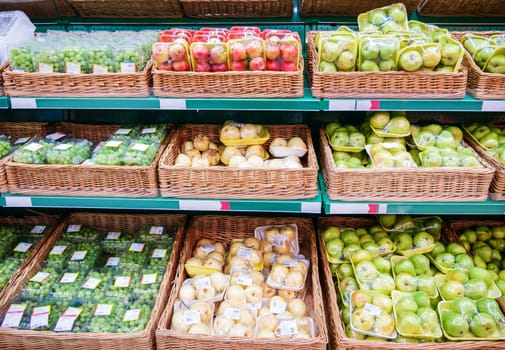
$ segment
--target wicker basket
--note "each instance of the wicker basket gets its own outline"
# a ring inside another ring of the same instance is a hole
[[[132,73],[79,74],[55,73],[39,73],[15,72],[8,68],[3,73],[5,93],[10,96],[44,96],[67,97],[146,97],[150,95],[152,79],[151,74],[152,62],[149,61],[142,72]]]
[[[422,0],[417,9],[419,15],[423,16],[444,17],[456,16],[459,17],[501,17],[505,16],[505,8],[502,0],[490,0],[483,2],[480,0]]]
[[[169,134],[160,147],[156,156],[150,166],[125,166],[89,165],[23,164],[14,162],[10,160],[6,163],[7,178],[10,192],[19,194],[42,195],[106,196],[141,197],[155,197],[159,195],[158,176],[158,162],[162,154],[175,132],[171,125]],[[118,125],[91,125],[72,123],[62,123],[57,129],[78,138],[85,138],[95,143],[106,139],[117,129]]]
[[[146,215],[79,213],[73,213],[68,216],[59,226],[33,260],[13,286],[7,292],[2,304],[1,313],[5,312],[8,305],[15,297],[24,285],[38,270],[56,242],[61,236],[68,224],[79,223],[98,230],[104,234],[110,231],[134,232],[146,225],[162,225],[176,228],[176,232],[171,255],[151,314],[151,318],[144,331],[126,334],[92,333],[59,333],[44,331],[34,331],[0,328],[0,349],[22,349],[31,350],[36,346],[41,349],[62,349],[71,348],[95,350],[106,349],[112,350],[121,349],[150,350],[154,349],[154,340],[156,326],[169,296],[176,268],[176,263],[183,244],[186,217],[184,215],[150,214]]]
[[[203,124],[205,125],[185,125],[179,129],[173,143],[168,146],[160,161],[159,168],[160,191],[163,197],[247,199],[287,199],[312,198],[317,195],[317,178],[318,166],[309,128],[304,125],[269,125],[268,129],[272,139],[276,137],[290,138],[294,136],[300,136],[308,146],[308,153],[301,159],[303,168],[299,169],[239,169],[221,165],[209,167],[184,167],[174,166],[176,157],[180,153],[181,145],[188,140],[192,140],[199,132],[207,135],[212,142],[219,143],[219,125]],[[270,140],[264,145],[267,150]]]
[[[480,226],[480,225],[492,227],[497,226],[505,226],[505,221],[484,219],[482,220],[473,220],[467,219],[465,220],[451,220],[447,222],[447,234],[450,241],[455,242],[461,243],[461,240],[459,238],[459,234],[464,230],[476,226]]]
[[[22,1],[9,0],[0,2],[0,11],[19,10],[24,11],[29,18],[57,18],[63,16],[76,16],[77,13],[71,5],[65,0],[42,0]]]
[[[124,1],[106,0],[68,0],[71,5],[75,8],[81,17],[94,17],[117,18],[179,18],[183,17],[182,9],[179,0],[166,0],[142,1],[128,0]]]
[[[14,140],[20,137],[30,136],[41,136],[46,134],[50,132],[50,127],[48,123],[38,122],[0,122],[0,134],[4,134],[13,138]],[[0,160],[0,193],[4,193],[8,192],[8,186],[6,170],[5,166],[10,158],[8,155]]]
[[[327,193],[330,199],[334,200],[355,201],[371,200],[380,201],[422,201],[445,202],[468,201],[486,201],[488,193],[495,169],[484,160],[476,154],[476,156],[485,168],[416,168],[402,169],[398,168],[386,169],[338,169],[335,165],[325,131],[323,126],[320,130],[320,136],[322,159],[322,170]]]
[[[421,0],[404,0],[400,1],[390,0],[365,0],[359,1],[345,0],[341,0],[337,2],[330,0],[301,0],[299,6],[300,16],[356,16],[364,12],[380,7],[386,6],[400,2],[404,4],[409,15],[413,13]]]
[[[57,215],[51,215],[43,214],[41,215],[33,215],[21,217],[5,216],[0,218],[0,225],[19,226],[28,226],[43,225],[47,226],[44,236],[39,241],[36,246],[26,259],[23,262],[18,269],[11,277],[3,289],[0,289],[0,310],[5,306],[6,300],[6,296],[8,292],[20,277],[26,267],[29,266],[36,257],[38,253],[44,246],[46,241],[50,238],[58,223],[61,217]]]
[[[432,99],[461,98],[465,96],[467,76],[467,68],[462,65],[460,71],[453,73],[430,71],[407,72],[403,71],[373,72],[318,72],[318,55],[314,41],[317,32],[312,31],[307,34],[308,39],[307,56],[308,76],[313,96],[317,98],[342,98],[346,97],[357,98],[427,98]]]
[[[202,18],[230,18],[228,17],[243,18],[272,17],[291,17],[293,13],[294,2],[289,0],[280,0],[276,1],[272,0],[187,0],[181,0],[184,13],[187,17]]]
[[[153,69],[153,94],[160,97],[202,97],[217,98],[221,97],[232,98],[267,98],[290,97],[301,97],[304,95],[303,74],[303,60],[300,60],[298,71],[294,72],[262,71],[243,71],[213,72],[209,73],[203,72],[178,72]]]
[[[329,263],[325,253],[324,243],[320,237],[325,227],[332,225],[340,225],[356,227],[368,226],[369,219],[354,218],[346,217],[335,217],[318,218],[318,243],[321,261],[321,281],[323,290],[325,290],[324,297],[324,302],[326,307],[327,313],[329,344],[329,349],[348,350],[407,350],[411,349],[422,350],[429,350],[440,349],[445,350],[454,349],[461,350],[488,349],[493,350],[503,349],[503,343],[499,341],[470,341],[448,342],[437,343],[433,342],[414,344],[351,339],[347,337],[343,327],[343,323],[337,303],[337,292],[333,281]]]
[[[327,333],[325,321],[325,314],[322,302],[322,293],[319,283],[317,249],[314,234],[314,229],[312,221],[306,218],[260,218],[237,216],[209,216],[195,216],[189,227],[174,281],[175,286],[172,290],[168,303],[160,320],[156,335],[156,344],[157,350],[216,349],[228,350],[245,349],[304,349],[308,350],[321,349],[326,349],[327,343]],[[234,337],[191,335],[170,330],[173,309],[181,284],[186,277],[184,262],[191,256],[193,247],[197,240],[201,238],[207,238],[228,243],[235,238],[252,237],[256,226],[279,224],[281,222],[297,224],[300,247],[300,253],[304,254],[311,262],[310,273],[306,283],[310,283],[305,298],[309,314],[314,320],[316,335],[313,339],[271,340],[256,339],[252,340]]]
[[[490,195],[491,199],[499,201],[505,200],[505,164],[502,163],[494,157],[490,155],[486,149],[475,140],[465,128],[463,128],[464,133],[465,137],[465,141],[484,159],[492,166],[496,169],[493,178],[490,188]]]

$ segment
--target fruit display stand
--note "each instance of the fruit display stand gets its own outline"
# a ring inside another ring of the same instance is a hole
[[[362,340],[352,339],[346,336],[343,326],[342,320],[337,303],[337,293],[330,269],[330,264],[326,255],[323,240],[320,238],[325,227],[332,225],[338,226],[355,227],[361,226],[363,221],[359,218],[347,217],[327,217],[318,219],[318,244],[321,260],[321,280],[322,286],[327,292],[323,295],[328,317],[329,347],[333,349],[355,350],[362,349],[394,350],[419,349],[459,349],[463,350],[480,349],[501,349],[504,345],[498,341],[470,341],[448,342],[428,342],[415,344],[407,343],[399,343],[369,340]]]
[[[133,166],[89,164],[68,165],[56,164],[29,164],[17,163],[11,160],[6,163],[6,169],[10,192],[24,194],[64,194],[103,196],[148,197],[156,197],[159,193],[157,168],[159,159],[175,133],[175,128],[170,124],[168,135],[160,146],[154,159],[149,166]],[[111,124],[97,125],[89,125],[73,123],[61,123],[58,131],[62,131],[75,137],[88,139],[94,143],[98,143],[108,138],[120,126]]]
[[[181,0],[182,6],[185,16],[199,18],[219,18],[238,17],[242,18],[257,17],[291,17],[293,12],[293,2],[288,0],[272,1],[274,0],[255,0],[251,1],[245,0]]]
[[[156,333],[156,346],[157,350],[196,349],[249,349],[253,348],[262,349],[280,349],[284,348],[295,349],[326,349],[327,343],[326,315],[321,302],[323,297],[319,282],[317,249],[315,240],[313,223],[311,219],[286,217],[278,218],[258,218],[242,216],[218,216],[206,215],[194,217],[189,225],[184,246],[181,254],[174,281],[174,285],[169,300],[161,318]],[[315,327],[315,337],[306,339],[287,338],[269,339],[250,339],[235,337],[192,335],[171,330],[171,321],[175,302],[177,298],[179,289],[186,277],[184,262],[191,257],[194,244],[201,238],[207,238],[223,243],[227,243],[236,238],[243,238],[251,236],[257,226],[276,225],[280,222],[288,222],[298,225],[298,238],[300,246],[300,252],[310,260],[310,270],[307,279],[308,287],[305,298],[309,316],[313,318]]]
[[[72,213],[64,219],[31,261],[29,266],[25,267],[21,275],[6,291],[0,305],[0,311],[4,313],[8,305],[20,291],[22,287],[39,269],[57,241],[62,235],[68,224],[78,222],[85,226],[95,229],[104,234],[110,231],[121,232],[136,232],[146,225],[157,225],[175,228],[175,236],[170,257],[155,302],[149,321],[144,330],[132,333],[73,333],[42,331],[21,330],[6,328],[0,328],[0,348],[5,349],[32,349],[35,343],[40,349],[71,348],[94,349],[141,349],[150,350],[154,349],[154,337],[157,324],[168,298],[171,289],[178,257],[183,244],[186,216],[177,214],[173,215],[143,214],[142,215],[124,214]]]
[[[481,201],[486,200],[495,169],[482,158],[475,154],[484,167],[480,168],[427,168],[353,169],[338,169],[334,162],[324,127],[320,131],[320,139],[322,158],[322,171],[327,193],[331,200],[354,200],[359,201],[366,200],[389,201],[440,201],[444,202],[473,201]]]
[[[183,17],[181,5],[178,0],[165,0],[143,1],[134,1],[130,0],[122,1],[100,0],[68,0],[69,4],[76,10],[81,17],[129,18],[178,18]]]
[[[480,17],[484,16],[495,17],[505,16],[505,11],[503,7],[503,3],[499,0],[486,1],[486,6],[482,6],[482,2],[478,0],[422,0],[417,9],[418,13],[423,16],[444,17],[452,16],[461,17]]]
[[[388,0],[366,0],[357,2],[351,0],[339,1],[338,5],[328,0],[321,0],[317,1],[311,0],[301,0],[299,5],[300,9],[300,14],[303,16],[355,16],[363,12],[365,12],[378,7],[389,5],[395,1]],[[409,14],[412,14],[415,10],[420,1],[421,0],[405,0],[401,1],[396,1],[404,4]]]
[[[318,166],[309,128],[304,125],[269,125],[270,139],[278,137],[289,138],[296,136],[301,137],[307,146],[308,152],[302,159],[303,168],[295,169],[242,169],[219,165],[204,168],[200,167],[179,166],[175,165],[175,160],[179,153],[182,145],[186,140],[191,140],[199,133],[209,136],[209,140],[217,143],[219,136],[219,126],[210,124],[198,125],[187,124],[179,128],[173,142],[167,148],[160,160],[159,173],[161,195],[165,197],[218,198],[234,198],[245,199],[249,198],[262,199],[279,199],[312,198],[317,195],[317,178]],[[268,148],[271,140],[264,144]]]

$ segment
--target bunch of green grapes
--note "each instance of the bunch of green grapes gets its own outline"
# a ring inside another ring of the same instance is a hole
[[[98,48],[93,48],[89,51],[90,65],[92,70],[94,65],[99,66],[105,67],[107,70],[107,72],[115,72],[117,68],[114,65],[112,54],[112,50],[108,47],[96,47]]]
[[[110,281],[112,281],[114,274],[112,270],[106,271],[108,270],[99,271],[95,270],[88,273],[84,279],[77,294],[77,298],[81,300],[95,300],[99,301],[105,299],[106,292],[109,288]]]
[[[24,286],[22,292],[22,296],[27,298],[34,299],[38,299],[43,298],[49,296],[53,284],[57,281],[60,274],[54,269],[48,267],[44,267],[31,278]]]
[[[58,72],[62,73],[65,72],[65,67],[62,61],[60,61],[57,49],[48,47],[44,48],[39,48],[33,52],[32,58],[33,66],[33,71],[38,72],[41,64],[47,65],[51,67],[53,72]]]
[[[96,267],[99,260],[101,256],[102,251],[100,246],[93,242],[83,242],[78,244],[73,254],[68,261],[67,268],[71,271],[87,271],[91,270]]]
[[[144,330],[148,323],[151,317],[152,307],[150,303],[146,302],[138,301],[128,307],[118,321],[117,328],[117,333],[131,333],[140,332]]]
[[[96,312],[97,308],[95,306],[95,311],[89,323],[88,328],[88,332],[99,333],[116,333],[120,330],[118,326],[121,319],[120,319],[124,314],[126,308],[125,308],[124,304],[110,299],[101,301],[97,305],[112,305],[112,307],[110,315],[98,315]]]
[[[141,130],[140,132],[139,139],[145,140],[148,141],[157,142],[161,144],[163,142],[167,135],[167,126],[164,124],[154,124],[152,125],[144,125]]]
[[[154,268],[144,268],[140,273],[140,277],[137,281],[133,289],[134,299],[141,302],[146,302],[155,300],[158,294],[160,285],[163,279],[163,275],[158,269]]]
[[[133,140],[130,144],[126,150],[122,157],[122,161],[124,165],[131,166],[150,166],[154,159],[157,153],[160,146],[159,142],[154,142],[142,140]]]
[[[55,243],[52,249],[49,253],[46,259],[46,265],[53,268],[57,269],[61,269],[65,268],[68,259],[73,250],[73,243],[64,240],[60,240]]]
[[[88,53],[86,50],[74,48],[65,48],[59,51],[59,59],[63,64],[64,68],[63,72],[67,72],[66,69],[66,63],[72,63],[80,65],[80,73],[86,74],[91,72],[90,65],[90,58]]]
[[[138,138],[138,137],[140,133],[140,127],[138,126],[131,126],[125,125],[127,126],[123,126],[118,129],[110,136],[109,140],[118,140],[129,141]]]
[[[137,278],[138,278],[136,274],[125,274],[121,275],[115,275],[109,287],[105,292],[105,297],[108,299],[115,300],[122,303],[128,303],[132,294],[133,286],[135,285]],[[120,285],[119,281],[123,279],[129,279],[129,283],[126,285]]]
[[[9,138],[2,136],[0,136],[0,158],[2,158],[10,153],[12,150],[13,149],[12,144],[9,139]]]
[[[0,275],[0,291],[2,290],[10,279],[13,273],[18,269],[21,264],[21,261],[14,259],[7,259],[2,261],[1,260]]]
[[[105,235],[102,241],[102,247],[104,252],[108,254],[118,254],[126,250],[135,239],[135,235],[128,233],[111,233],[109,236],[109,233]]]
[[[32,54],[31,49],[28,45],[23,47],[17,47],[10,50],[10,60],[13,70],[20,70],[26,72],[33,72],[37,70],[33,63],[32,58]]]
[[[11,253],[13,248],[18,241],[18,236],[16,232],[15,228],[7,226],[0,226],[0,259],[7,257]]]
[[[141,270],[145,265],[147,261],[148,257],[147,246],[143,245],[142,247],[142,251],[136,251],[132,250],[135,245],[140,246],[143,244],[141,243],[133,242],[126,251],[122,254],[119,264],[119,269],[123,272],[136,272]]]
[[[18,149],[14,152],[13,157],[14,162],[28,164],[47,164],[47,154],[48,150],[54,147],[54,142],[42,139],[37,141],[32,141],[24,145]]]
[[[71,300],[76,297],[85,277],[85,273],[73,272],[65,272],[59,276],[59,280],[53,285],[52,290],[52,297],[60,299]],[[70,275],[73,277],[69,279]]]
[[[122,165],[122,161],[121,159],[124,153],[128,146],[128,141],[120,141],[113,140],[105,142],[101,149],[94,154],[92,158],[95,164],[108,165],[115,166]]]
[[[82,242],[98,242],[101,236],[99,232],[92,228],[84,226],[80,226],[79,230],[73,231],[74,230],[64,232],[62,238],[70,241],[79,243]]]
[[[81,140],[68,140],[61,143],[57,145],[51,149],[47,151],[47,162],[50,164],[80,164],[85,160],[90,158],[91,149],[92,143],[87,140],[79,139]]]

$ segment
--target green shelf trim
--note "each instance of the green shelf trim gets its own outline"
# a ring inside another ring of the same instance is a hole
[[[10,106],[10,101],[8,97],[6,96],[0,96],[0,109],[8,109]]]

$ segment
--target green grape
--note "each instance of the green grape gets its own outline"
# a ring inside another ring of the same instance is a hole
[[[63,240],[58,240],[55,244],[49,253],[46,259],[46,263],[48,267],[51,267],[57,269],[62,269],[66,267],[67,261],[74,248],[73,243]]]
[[[154,268],[145,268],[140,273],[140,277],[137,281],[133,289],[134,297],[135,301],[146,302],[153,302],[156,298],[158,294],[160,285],[162,281],[163,275],[158,269]]]
[[[105,292],[105,297],[109,299],[116,300],[120,302],[127,303],[130,299],[131,293],[138,277],[132,274],[123,274],[121,275],[116,275],[108,289]]]
[[[106,67],[107,72],[115,72],[115,69],[112,56],[112,50],[106,47],[104,48],[94,48],[89,51],[91,70],[94,65]]]
[[[98,333],[116,333],[118,330],[118,324],[120,321],[120,317],[124,316],[125,308],[124,304],[118,302],[113,300],[108,299],[101,301],[97,305],[112,305],[110,315],[97,315],[96,308],[92,317],[89,323],[88,330],[89,332]]]
[[[32,141],[24,145],[13,153],[13,158],[14,162],[20,163],[31,164],[47,164],[47,151],[54,146],[55,143],[43,140],[38,141]]]
[[[58,144],[58,145],[51,149],[47,153],[47,162],[50,164],[79,164],[90,157],[92,143],[87,140],[80,139],[82,140],[68,140]]]
[[[63,63],[59,61],[59,57],[58,53],[56,49],[47,47],[48,48],[41,48],[33,53],[32,57],[33,67],[33,71],[38,72],[40,64],[45,64],[51,67],[53,72],[57,72],[64,73],[64,67]]]
[[[11,227],[0,226],[0,260],[6,257],[12,253],[12,250],[17,243],[19,238],[18,237],[15,229]]]
[[[88,271],[96,267],[99,260],[101,256],[101,248],[96,243],[88,242],[79,243],[73,254],[69,259],[67,267],[69,271]]]
[[[58,280],[59,274],[54,268],[45,267],[38,272],[27,282],[23,288],[22,295],[24,297],[32,299],[36,299],[43,298],[49,295],[53,284]]]
[[[122,140],[127,141],[135,139],[140,135],[140,127],[136,126],[123,126],[117,130],[111,135],[109,139],[112,140]]]
[[[14,48],[10,50],[10,59],[13,70],[20,70],[26,72],[35,72],[32,59],[31,47],[27,46],[24,47],[20,47]]]
[[[4,137],[0,136],[0,158],[2,158],[7,155],[11,152],[13,148],[11,143],[9,139],[6,137]]]
[[[85,273],[73,272],[65,272],[61,274],[57,282],[53,285],[52,290],[52,297],[60,299],[71,300],[76,297],[85,277]]]
[[[167,245],[172,245],[174,239],[173,232],[175,232],[175,229],[163,226],[150,225],[142,228],[139,232],[139,236],[140,240],[150,243],[155,243]]]
[[[10,279],[13,273],[18,269],[21,264],[21,260],[10,259],[6,259],[1,262],[0,273],[0,291],[2,290]]]
[[[113,279],[114,274],[113,271],[95,271],[88,272],[77,294],[77,298],[81,300],[94,300],[99,301],[105,299],[105,294],[109,287],[110,283]]]
[[[29,254],[33,251],[36,246],[36,243],[25,240],[27,241],[20,242],[16,245],[12,251],[11,257],[15,259],[23,260],[27,258]]]
[[[63,300],[59,300],[47,299],[41,301],[37,303],[31,304],[29,309],[29,313],[22,323],[21,329],[31,330],[38,331],[47,331],[52,330],[55,326],[60,316],[65,310],[68,306],[68,302]],[[31,329],[31,322],[33,310],[36,307],[43,307],[45,306],[49,306],[48,324],[46,326],[42,326],[35,328]]]
[[[78,64],[80,67],[80,74],[86,74],[91,72],[90,65],[90,59],[89,54],[85,51],[75,48],[66,48],[59,51],[59,62],[63,63],[64,71],[62,72],[67,72],[67,64],[69,63]]]
[[[99,241],[101,236],[99,232],[93,228],[87,227],[80,225],[68,225],[71,227],[67,227],[67,231],[63,232],[63,238],[73,242],[84,242],[88,241],[95,242]]]
[[[150,166],[154,159],[157,153],[160,146],[158,142],[154,142],[142,140],[133,140],[130,144],[123,155],[122,160],[123,164],[130,166]]]
[[[104,143],[102,148],[95,153],[92,158],[94,163],[104,165],[122,165],[121,159],[123,154],[128,146],[128,142],[126,141],[111,140]]]
[[[133,272],[141,270],[146,263],[148,258],[147,246],[143,243],[133,242],[123,254],[121,257],[119,264],[119,270],[126,272]]]
[[[17,328],[18,329],[25,329],[29,328],[30,319],[32,311],[33,305],[37,305],[37,301],[33,300],[28,300],[20,298],[15,298],[5,310],[6,312],[0,316],[0,323],[1,325],[4,320],[6,316],[9,309],[14,305],[25,305],[25,308],[19,324]]]
[[[152,308],[151,304],[142,301],[138,301],[128,307],[118,321],[117,333],[129,333],[140,332],[144,330],[151,317]]]
[[[156,267],[158,270],[163,271],[166,269],[172,250],[172,245],[166,246],[153,246],[150,252],[150,256],[148,262],[148,267]]]
[[[94,303],[87,302],[73,306],[81,309],[81,311],[74,323],[72,331],[74,333],[82,333],[86,331],[87,324],[90,319],[92,316],[96,305]]]
[[[133,234],[118,232],[108,232],[104,237],[102,243],[103,251],[107,254],[117,254],[126,250],[135,239]]]
[[[157,142],[161,144],[165,139],[167,135],[167,126],[164,124],[154,124],[152,125],[144,125],[141,130],[140,132],[139,139],[145,140],[148,141]]]

